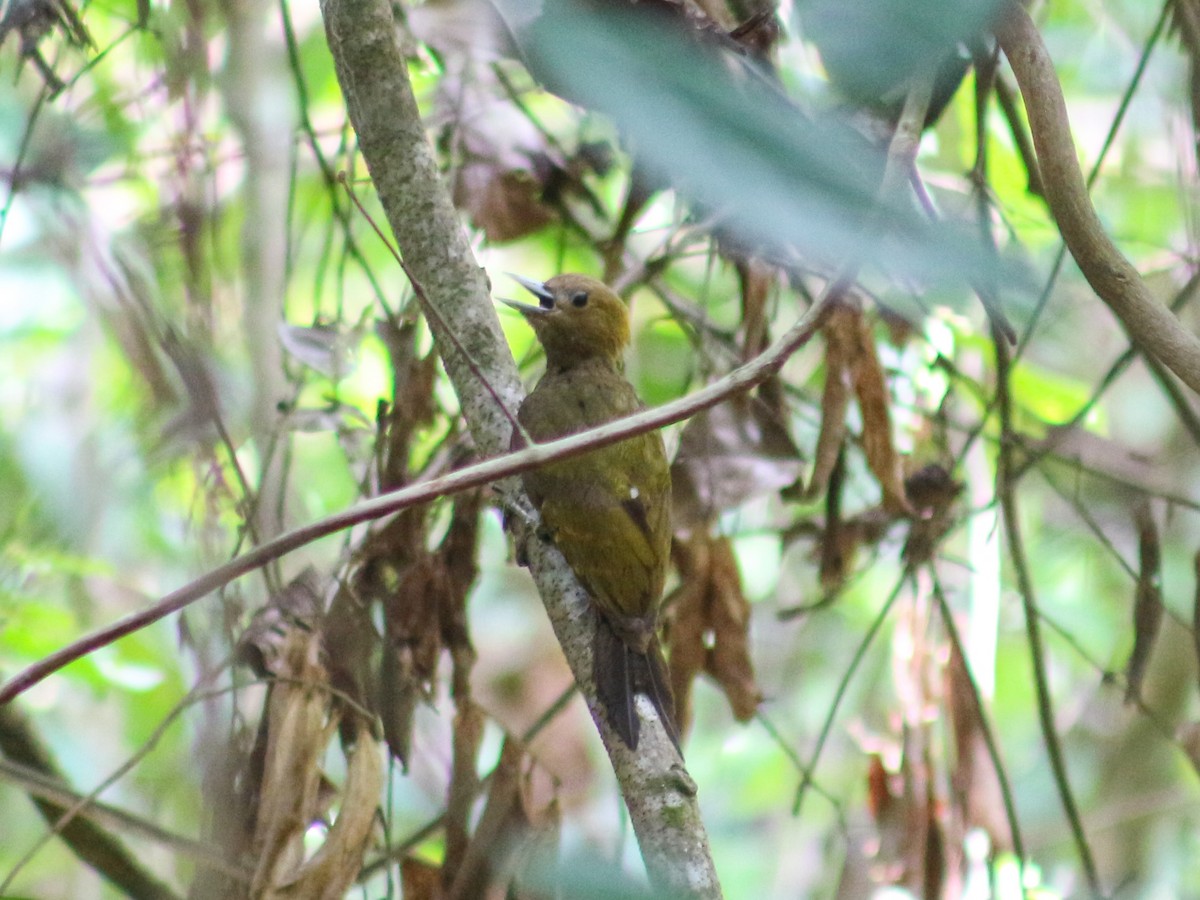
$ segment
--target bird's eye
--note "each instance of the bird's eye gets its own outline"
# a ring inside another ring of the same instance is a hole
[[[588,298],[587,292],[581,291],[572,296],[572,302],[575,307],[583,307],[587,304]]]

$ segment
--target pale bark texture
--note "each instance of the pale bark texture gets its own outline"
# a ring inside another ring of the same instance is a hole
[[[414,99],[389,6],[380,0],[327,0],[321,4],[329,43],[358,143],[403,258],[438,312],[428,319],[480,456],[493,456],[509,449],[511,420],[497,405],[492,392],[514,413],[522,396],[521,384],[489,294],[488,278],[473,257],[467,238],[439,171]],[[721,896],[692,782],[659,721],[647,715],[638,752],[633,754],[603,725],[601,730],[652,881],[660,889],[697,897]],[[530,566],[568,661],[596,718],[591,648],[595,614],[569,567],[555,548],[536,538],[527,540]],[[529,500],[512,480],[501,487],[510,504],[525,510],[520,539],[531,535]]]

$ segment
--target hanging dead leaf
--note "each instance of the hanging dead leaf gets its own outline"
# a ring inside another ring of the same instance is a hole
[[[673,511],[672,523],[676,529],[697,527],[707,524],[716,515],[756,497],[776,492],[794,483],[800,476],[802,468],[800,453],[780,421],[755,397],[739,396],[694,417],[683,430],[679,449],[672,467]]]
[[[470,639],[467,612],[467,602],[470,591],[478,575],[478,548],[480,515],[483,504],[483,491],[476,490],[458,494],[454,504],[450,525],[437,553],[447,576],[447,591],[441,607],[439,621],[443,644],[449,653],[453,664],[451,687],[455,701],[470,700],[470,674],[476,660],[476,654]],[[470,459],[464,458],[462,464],[468,463]]]
[[[241,645],[251,647],[263,669],[277,679],[269,686],[260,735],[261,777],[252,844],[256,867],[250,894],[263,897],[289,881],[306,856],[303,839],[309,824],[324,815],[326,798],[319,764],[334,728],[327,674],[321,663],[320,635],[303,618],[320,603],[308,573],[295,581],[255,619]]]
[[[754,715],[762,696],[755,680],[748,645],[750,606],[742,591],[738,569],[731,542],[725,537],[712,537],[698,531],[686,540],[676,540],[673,545],[673,556],[681,578],[681,585],[667,602],[673,611],[667,638],[670,648],[670,673],[680,731],[686,733],[691,717],[691,687],[696,676],[704,670],[722,687],[737,721],[747,721]]]
[[[854,343],[855,312],[839,306],[830,315],[823,332],[825,344],[825,378],[821,406],[821,424],[813,464],[813,469],[806,492],[806,499],[815,499],[825,490],[836,466],[846,435],[846,418],[852,390],[849,361]]]
[[[1140,698],[1141,687],[1147,670],[1151,652],[1161,626],[1164,611],[1161,594],[1161,548],[1157,529],[1148,502],[1144,500],[1135,508],[1134,515],[1139,541],[1139,570],[1135,590],[1133,614],[1134,645],[1126,666],[1126,704],[1136,704]]]
[[[863,449],[868,465],[881,486],[884,506],[887,511],[897,514],[911,514],[902,479],[902,466],[892,440],[890,414],[890,405],[885,378],[875,348],[874,338],[868,321],[860,314],[857,319],[855,333],[857,342],[849,362],[852,381],[863,421]]]
[[[870,323],[857,304],[846,303],[834,310],[823,329],[826,342],[826,377],[822,406],[822,422],[808,495],[814,498],[824,489],[845,435],[845,418],[851,389],[857,399],[863,423],[862,446],[867,463],[880,485],[885,509],[892,514],[908,515],[912,513],[904,489],[900,458],[895,449],[891,434],[890,405],[885,378],[877,355]]]
[[[431,352],[422,358],[417,353],[417,325],[413,322],[398,322],[384,319],[376,324],[376,333],[387,350],[394,383],[393,401],[380,418],[379,426],[383,431],[378,442],[384,448],[380,476],[380,490],[389,490],[401,487],[409,480],[410,450],[415,431],[432,423],[436,413],[433,391],[438,366],[437,353]]]
[[[742,355],[744,360],[752,359],[763,351],[769,343],[769,327],[768,304],[774,271],[772,267],[751,255],[738,253],[734,258],[735,268],[739,277],[742,312]]]
[[[556,219],[554,210],[541,202],[543,187],[527,169],[505,170],[493,159],[473,159],[460,167],[456,174],[453,197],[455,204],[467,211],[473,225],[485,233],[491,243],[504,243],[523,237],[540,229]]]
[[[323,656],[332,686],[339,695],[349,699],[353,706],[374,713],[378,708],[378,672],[381,641],[367,605],[347,583],[339,585],[321,630],[324,650]],[[349,741],[349,733],[342,736]]]
[[[770,342],[769,302],[772,288],[778,276],[778,269],[750,253],[739,251],[734,251],[732,256],[739,279],[742,310],[741,354],[743,361],[749,361],[764,351]],[[782,381],[777,374],[766,379],[758,388],[754,395],[767,411],[780,420],[785,420],[786,405]],[[729,241],[722,241],[722,251]]]
[[[378,711],[390,752],[406,766],[410,751],[413,718],[418,704],[430,696],[442,647],[448,647],[454,660],[454,696],[467,697],[473,654],[466,625],[465,600],[474,578],[480,495],[476,490],[457,497],[448,531],[440,547],[432,553],[427,546],[429,505],[406,509],[370,535],[356,555],[354,574],[335,598],[326,628],[326,646],[335,684],[368,709]],[[436,367],[435,355],[418,356],[414,324],[389,320],[379,323],[378,333],[387,348],[395,381],[395,401],[379,411],[380,489],[394,489],[410,481],[411,448],[416,432],[430,422],[434,413],[432,396]],[[382,609],[384,632],[381,643],[372,620],[376,606]]]
[[[823,593],[827,598],[840,590],[852,568],[858,542],[856,530],[847,526],[841,516],[841,502],[844,483],[845,463],[844,446],[837,455],[834,468],[830,474],[828,487],[826,491],[826,513],[824,527],[819,544],[819,578]]]
[[[440,608],[449,587],[445,571],[433,557],[424,555],[405,567],[393,589],[381,592],[385,626],[384,642],[380,676],[380,710],[386,739],[394,755],[406,765],[409,758],[413,717],[418,703],[429,700],[441,650]]]

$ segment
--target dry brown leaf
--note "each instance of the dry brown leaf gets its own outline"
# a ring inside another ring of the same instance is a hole
[[[452,886],[446,893],[451,900],[463,900],[488,896],[488,889],[493,886],[502,888],[508,879],[511,858],[529,825],[520,801],[521,785],[521,764],[526,751],[522,742],[510,736],[505,740],[499,761],[492,775],[486,803],[475,832],[459,867],[453,874]]]
[[[838,307],[831,313],[823,331],[825,343],[825,378],[821,407],[821,425],[806,497],[812,500],[824,491],[835,468],[846,434],[845,421],[852,390],[849,362],[853,347],[857,313],[853,309]]]
[[[829,482],[826,490],[825,521],[818,548],[820,561],[819,568],[819,579],[824,595],[828,597],[840,590],[852,568],[858,541],[856,530],[847,526],[841,515],[841,503],[845,470],[845,455],[843,446],[838,452],[833,470],[829,473]]]
[[[322,636],[324,649],[323,658],[328,671],[331,684],[338,694],[348,698],[353,706],[374,712],[378,709],[378,672],[381,646],[380,636],[372,620],[371,612],[365,600],[347,583],[341,583],[323,623]],[[343,738],[349,742],[350,734],[344,733]]]
[[[476,659],[476,654],[470,639],[467,611],[467,602],[470,590],[478,575],[478,547],[480,514],[483,504],[483,492],[477,490],[459,494],[454,503],[450,526],[438,550],[438,555],[447,575],[447,592],[443,599],[440,615],[441,640],[452,658],[452,695],[457,702],[470,699],[470,674]]]
[[[713,642],[706,668],[722,688],[731,706],[735,718],[742,723],[752,718],[763,696],[756,683],[749,652],[750,605],[743,593],[736,558],[729,538],[721,538],[713,543],[709,613]]]
[[[673,541],[672,554],[680,579],[680,584],[663,605],[670,607],[670,618],[667,633],[667,643],[669,647],[669,671],[677,724],[681,735],[686,735],[690,727],[692,683],[704,669],[707,653],[705,638],[707,623],[705,608],[709,589],[708,576],[710,551],[705,540],[697,535],[687,540],[677,538]]]
[[[461,870],[469,843],[469,828],[474,802],[480,786],[476,765],[479,747],[483,734],[485,719],[483,712],[473,703],[460,701],[454,722],[452,763],[445,818],[446,848],[443,868],[447,889],[455,874]]]
[[[1148,667],[1150,656],[1160,628],[1164,612],[1161,594],[1161,550],[1158,532],[1148,502],[1142,501],[1136,508],[1134,514],[1139,541],[1139,571],[1136,584],[1133,613],[1134,645],[1126,666],[1126,704],[1136,704],[1140,698],[1141,687]]]
[[[429,862],[411,857],[405,857],[400,863],[400,881],[404,900],[440,900],[444,896],[441,887],[442,867]]]
[[[439,81],[432,118],[442,126],[442,143],[456,163],[450,175],[453,200],[493,244],[512,241],[536,231],[558,218],[562,195],[573,195],[600,212],[599,202],[587,187],[585,177],[591,173],[603,174],[611,163],[611,153],[587,142],[567,154],[508,96],[509,90],[491,63],[500,55],[509,55],[507,31],[489,2],[458,0],[448,3],[425,3],[408,12],[413,33],[441,52],[444,71]]]
[[[380,709],[386,740],[394,755],[406,766],[409,756],[413,718],[417,705],[430,697],[441,649],[440,608],[449,586],[445,572],[434,558],[426,555],[419,557],[403,570],[398,584],[390,590],[381,589],[385,631],[380,677]]]
[[[762,696],[755,679],[748,646],[750,607],[741,589],[740,577],[731,542],[725,537],[711,537],[701,531],[686,540],[675,540],[672,552],[682,581],[680,587],[668,602],[672,605],[672,619],[668,635],[671,679],[680,731],[685,734],[690,723],[692,683],[701,670],[708,672],[722,687],[737,721],[746,721],[754,715]]]
[[[485,233],[491,243],[502,243],[516,240],[538,230],[556,219],[552,208],[542,203],[543,187],[527,169],[505,170],[496,159],[476,158],[459,167],[454,184],[453,198],[455,205],[466,210],[473,225]],[[526,166],[532,165],[532,160],[526,160]]]
[[[256,618],[262,626],[249,628],[247,638],[261,655],[263,667],[278,679],[269,686],[262,730],[266,735],[253,841],[255,873],[251,888],[252,897],[265,896],[290,879],[304,859],[303,835],[310,824],[323,814],[320,761],[333,730],[327,675],[321,663],[320,635],[294,615],[294,610],[311,608],[318,600],[309,583],[299,579],[291,584],[280,598]]]
[[[772,267],[753,256],[738,254],[734,261],[741,288],[742,357],[747,361],[760,354],[769,345],[769,327],[768,302],[775,272]]]
[[[348,753],[346,783],[341,795],[338,814],[323,843],[314,856],[300,868],[296,876],[278,891],[264,896],[305,900],[337,900],[344,896],[357,879],[373,830],[385,773],[378,744],[372,735],[368,723],[359,718],[354,748]]]
[[[818,496],[824,488],[833,469],[845,435],[845,418],[851,390],[857,399],[863,423],[862,444],[867,463],[880,485],[885,509],[892,514],[912,514],[903,485],[901,460],[895,449],[891,433],[890,406],[886,382],[877,354],[870,322],[857,305],[845,304],[834,310],[824,328],[826,344],[826,378],[822,402],[822,423],[815,456],[813,473],[807,493],[810,498]]]
[[[863,449],[868,465],[878,480],[883,493],[883,505],[890,513],[910,515],[911,511],[904,488],[901,461],[895,450],[891,433],[890,406],[886,382],[876,351],[875,344],[869,321],[859,313],[855,323],[856,343],[850,356],[849,363],[851,377],[863,421]]]
[[[775,492],[794,483],[800,476],[802,468],[800,453],[777,417],[754,397],[740,396],[695,416],[683,430],[679,449],[672,467],[673,525],[676,529],[704,526],[716,515],[756,497]]]

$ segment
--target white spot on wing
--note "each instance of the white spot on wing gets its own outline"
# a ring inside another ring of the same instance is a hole
[[[639,490],[635,487],[631,487],[629,494],[630,498],[636,500],[640,495]]]

